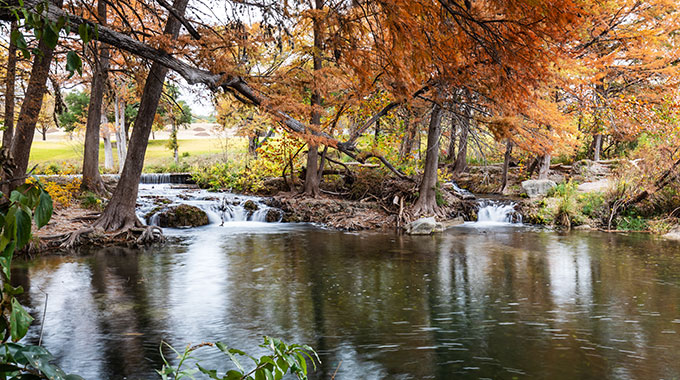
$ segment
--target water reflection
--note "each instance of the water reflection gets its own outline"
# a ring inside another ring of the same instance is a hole
[[[14,277],[29,290],[25,300],[37,321],[26,339],[37,344],[46,291],[49,295],[43,343],[67,370],[91,379],[155,379],[154,370],[163,364],[157,350],[162,339],[181,349],[188,343],[222,340],[235,347],[251,349],[260,343],[263,333],[314,346],[324,362],[311,378],[328,379],[337,371],[336,379],[439,379],[462,378],[640,379],[680,377],[680,252],[676,246],[641,236],[619,236],[599,234],[560,234],[511,228],[460,228],[436,237],[410,237],[379,234],[346,234],[307,227],[279,225],[257,230],[244,226],[198,228],[185,243],[142,251],[106,248],[83,257],[46,257],[16,266]],[[204,353],[208,365],[226,370],[226,360],[216,353]]]

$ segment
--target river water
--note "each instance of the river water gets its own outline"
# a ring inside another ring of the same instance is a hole
[[[310,378],[314,379],[363,379],[680,379],[680,247],[676,244],[637,234],[563,233],[509,225],[466,224],[435,236],[409,237],[383,233],[342,233],[307,225],[249,222],[233,222],[187,230],[167,230],[168,234],[185,236],[184,241],[144,250],[113,248],[95,250],[81,256],[53,256],[17,263],[12,277],[28,290],[23,300],[36,319],[26,341],[38,343],[46,292],[49,296],[42,341],[66,370],[90,379],[152,379],[162,364],[158,346],[162,339],[181,350],[185,345],[218,340],[256,354],[263,334],[278,337],[290,342],[309,344],[319,352],[322,363]],[[195,352],[205,367],[228,369],[226,358],[210,349]]]

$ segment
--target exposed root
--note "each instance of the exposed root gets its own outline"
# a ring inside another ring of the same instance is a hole
[[[83,228],[68,234],[69,236],[60,244],[60,248],[67,249],[72,249],[76,247],[80,242],[82,237],[88,235],[93,232],[94,232],[94,228],[90,227]]]
[[[165,241],[165,236],[164,238],[163,232],[161,228],[157,226],[147,226],[136,240],[138,244],[147,244],[157,242],[161,242]]]

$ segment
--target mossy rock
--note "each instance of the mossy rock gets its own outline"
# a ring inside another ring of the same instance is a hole
[[[199,208],[194,206],[182,204],[177,206],[171,207],[158,214],[158,226],[163,227],[177,228],[180,227],[195,227],[209,224],[209,220],[207,214]]]
[[[248,200],[243,204],[243,208],[251,212],[253,212],[259,209],[259,206],[252,200]]]

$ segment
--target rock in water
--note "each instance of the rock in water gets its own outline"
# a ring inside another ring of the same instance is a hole
[[[243,208],[251,212],[257,211],[259,208],[259,206],[252,200],[248,200],[243,204]]]
[[[547,195],[548,191],[556,186],[556,182],[549,180],[526,180],[521,183],[521,187],[528,196],[533,198],[534,197],[543,196]]]
[[[207,214],[199,208],[191,205],[182,204],[177,206],[171,207],[164,211],[158,214],[157,222],[160,227],[168,227],[172,228],[185,227],[195,227],[209,224],[209,220]]]
[[[422,218],[412,222],[406,226],[406,233],[412,235],[427,235],[431,234],[435,232],[442,232],[444,229],[442,224],[437,222],[434,217],[429,217],[425,218]]]
[[[270,208],[267,212],[265,218],[266,222],[269,223],[274,223],[279,222],[282,218],[283,211],[282,213],[282,211],[278,209]]]

